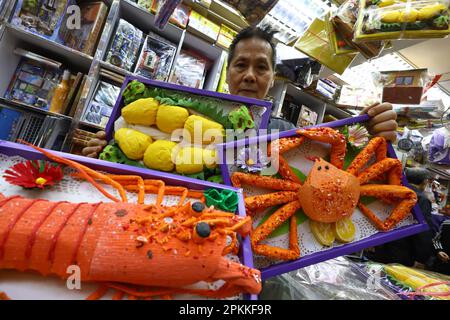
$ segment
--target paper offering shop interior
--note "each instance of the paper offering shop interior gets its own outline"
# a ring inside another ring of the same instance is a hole
[[[244,189],[246,209],[247,214],[253,217],[253,231],[251,235],[252,248],[255,255],[255,266],[262,268],[284,260],[296,260],[314,253],[330,250],[334,247],[361,240],[381,232],[392,232],[397,228],[418,223],[410,212],[417,201],[415,192],[401,184],[401,161],[387,157],[387,144],[383,137],[370,137],[364,126],[358,125],[336,129],[326,127],[300,130],[292,136],[273,141],[267,153],[279,151],[279,168],[277,174],[270,176],[264,176],[264,170],[269,164],[269,157],[262,152],[253,152],[254,159],[250,158],[252,147],[242,147],[237,150],[235,164],[227,165],[233,185]]]
[[[238,194],[230,189],[209,189],[198,183],[195,190],[167,184],[162,179],[144,179],[139,176],[127,175],[112,175],[93,170],[79,163],[56,156],[41,149],[51,161],[33,160],[7,153],[0,153],[0,214],[4,217],[0,222],[0,231],[3,237],[0,247],[0,293],[12,299],[91,299],[110,298],[115,299],[222,298],[239,299],[245,294],[258,294],[261,289],[260,272],[243,264],[237,254],[241,245],[240,239],[246,237],[251,227],[251,219],[238,212]],[[23,150],[23,145],[12,144]]]

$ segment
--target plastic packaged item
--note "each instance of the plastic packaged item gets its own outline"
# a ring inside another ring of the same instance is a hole
[[[192,9],[189,16],[189,22],[187,30],[194,34],[199,36],[210,42],[215,42],[218,38],[221,27],[200,14]]]
[[[204,58],[199,55],[192,52],[186,50],[182,50],[179,55],[173,70],[169,81],[176,84],[187,86],[195,88],[202,88],[205,77],[208,61]]]
[[[116,66],[124,69],[130,71],[134,65],[140,48],[143,37],[142,31],[138,29],[128,22],[122,19],[120,19],[116,32],[113,37],[109,51],[107,55],[106,61]]]
[[[155,26],[162,30],[165,26],[174,12],[177,7],[183,1],[179,0],[158,0],[158,5],[156,11],[155,22]]]
[[[136,67],[135,73],[151,79],[163,81],[167,81],[175,56],[177,48],[176,45],[161,37],[151,32],[147,37],[144,43],[143,49],[140,56],[139,61]]]
[[[259,297],[262,300],[400,300],[395,291],[386,282],[378,281],[377,277],[360,267],[356,263],[345,257],[341,257],[313,265],[266,280],[263,284],[263,289]]]
[[[355,26],[355,41],[362,42],[376,40],[399,39],[410,39],[441,38],[450,34],[449,13],[450,0],[425,0],[413,1],[409,0],[405,2],[400,0],[388,1],[361,0],[358,20]]]
[[[337,31],[331,20],[331,16],[329,13],[325,18],[329,40],[330,43],[333,50],[335,54],[339,55],[342,54],[357,53],[358,51],[357,49],[347,42],[344,39],[340,32]]]
[[[60,113],[63,111],[62,109],[70,89],[70,76],[71,74],[69,70],[65,70],[61,81],[56,88],[51,102],[50,109],[51,112]]]
[[[359,0],[348,0],[340,6],[336,12],[331,15],[331,21],[336,32],[336,36],[341,36],[337,41],[343,41],[350,47],[357,49],[367,59],[373,58],[378,56],[386,45],[381,41],[374,41],[362,43],[357,43],[353,41],[354,35],[354,29],[359,13]]]
[[[187,25],[189,20],[190,8],[180,3],[175,9],[169,19],[169,22],[178,26],[182,28],[186,28]],[[160,0],[154,0],[151,6],[151,11],[152,13],[156,13],[158,9],[160,4]]]
[[[325,21],[319,19],[315,19],[303,36],[294,44],[294,47],[310,57],[318,61],[330,69],[341,75],[351,63],[356,55],[354,54],[348,54],[336,56],[331,48],[329,44],[328,34]]]
[[[450,125],[441,128],[434,131],[430,142],[429,149],[429,160],[433,163],[446,165],[450,165]]]
[[[227,3],[235,7],[245,18],[251,25],[257,25],[278,2],[278,0],[267,0],[263,1],[259,0],[224,0],[223,2]]]
[[[11,23],[27,30],[31,32],[50,39],[55,39],[64,16],[64,12],[68,5],[74,4],[75,0],[19,0],[16,5],[14,14]]]
[[[120,91],[120,87],[118,87],[102,81],[100,81],[94,95],[94,97],[87,108],[86,108],[82,117],[82,121],[104,127],[108,121],[111,114],[112,109],[119,95]]]
[[[372,263],[370,262],[365,264],[361,264],[359,268],[374,276],[374,282],[381,283],[391,288],[401,299],[410,299],[421,300],[425,299],[440,300],[450,300],[450,277],[445,275],[429,271],[422,270],[404,266],[399,264],[388,264]]]
[[[95,55],[95,50],[99,39],[100,39],[102,29],[108,13],[108,7],[102,2],[91,2],[80,4],[81,15],[80,28],[68,28],[70,19],[72,19],[70,15],[66,15],[59,31],[58,41],[66,46],[91,56]]]
[[[18,65],[16,70],[5,93],[5,98],[11,100],[20,102],[32,106],[48,110],[55,89],[62,79],[62,72],[60,69],[46,65],[45,63],[26,58],[22,58]]]

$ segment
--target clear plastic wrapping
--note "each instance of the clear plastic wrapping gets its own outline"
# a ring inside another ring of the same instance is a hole
[[[136,60],[141,44],[143,37],[142,31],[133,26],[133,25],[122,19],[120,19],[119,24],[112,40],[106,61],[118,67],[131,71],[132,68]]]
[[[293,300],[396,300],[400,299],[396,292],[386,283],[378,280],[377,277],[349,259],[344,257],[337,258],[313,265],[266,280],[263,285],[263,290],[260,296],[262,300],[272,299]]]
[[[360,10],[358,20],[355,26],[355,41],[360,42],[377,40],[398,39],[409,39],[440,38],[450,34],[449,16],[449,0],[426,0],[414,1],[410,0],[406,1],[400,0],[360,0]]]
[[[385,47],[385,43],[381,41],[374,41],[362,43],[357,43],[353,41],[354,35],[354,28],[359,15],[359,0],[348,0],[341,5],[336,12],[331,15],[331,22],[337,35],[341,36],[339,40],[344,42],[348,47],[356,49],[367,59],[377,57]]]

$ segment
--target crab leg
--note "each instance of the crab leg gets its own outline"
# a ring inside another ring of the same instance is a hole
[[[387,150],[387,144],[385,139],[381,137],[376,137],[371,139],[367,145],[355,158],[346,170],[351,174],[357,176],[362,167],[367,164],[371,158],[375,153],[377,162],[379,162],[386,158]]]
[[[279,154],[282,154],[290,150],[300,146],[304,141],[306,139],[302,136],[296,136],[292,137],[282,138],[274,141],[269,144],[268,153],[269,157],[271,155],[272,145],[277,150],[278,150]]]
[[[297,223],[296,224],[295,212],[302,207],[299,201],[294,201],[285,205],[272,214],[266,221],[254,230],[251,236],[252,247],[255,252],[275,259],[280,259],[289,260],[296,259],[300,256],[300,252],[298,244]],[[266,238],[277,228],[289,218],[291,218],[290,222],[289,249],[284,249],[258,243]]]
[[[391,229],[408,215],[417,201],[417,197],[415,192],[406,187],[391,185],[377,185],[372,184],[361,186],[361,196],[372,196],[378,198],[388,197],[389,199],[396,198],[400,200],[389,217],[383,222],[368,208],[360,202],[358,206],[366,217],[368,217],[375,225],[379,230],[387,231]]]
[[[331,144],[332,148],[331,149],[330,159],[330,163],[337,167],[337,168],[341,169],[343,168],[345,153],[346,155],[346,143],[345,136],[338,131],[330,128],[324,127],[319,128],[315,128],[300,130],[297,131],[298,134],[315,141]]]
[[[300,184],[282,179],[273,178],[264,176],[260,176],[252,174],[248,174],[239,172],[234,172],[231,178],[232,183],[234,187],[241,188],[243,184],[266,188],[276,190],[295,191],[300,188]]]
[[[246,197],[245,200],[246,209],[249,211],[253,211],[270,207],[277,205],[283,204],[297,200],[298,198],[297,192],[293,191],[282,191],[266,194],[254,196]]]
[[[301,182],[297,175],[296,175],[290,167],[287,161],[280,155],[279,158],[279,166],[278,173],[285,179],[292,181],[296,183],[301,184]]]
[[[386,158],[376,163],[371,166],[358,175],[357,176],[359,180],[361,185],[365,184],[371,180],[381,176],[387,172],[388,174],[388,183],[391,185],[400,185],[401,183],[402,166],[401,162],[397,159],[390,158]]]

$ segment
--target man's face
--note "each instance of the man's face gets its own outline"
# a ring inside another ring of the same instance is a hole
[[[274,73],[271,60],[272,54],[272,48],[268,42],[257,38],[249,38],[241,41],[236,45],[234,56],[228,67],[227,76],[227,80],[229,87],[230,93],[236,95],[259,99],[264,99],[270,89],[273,85]]]

